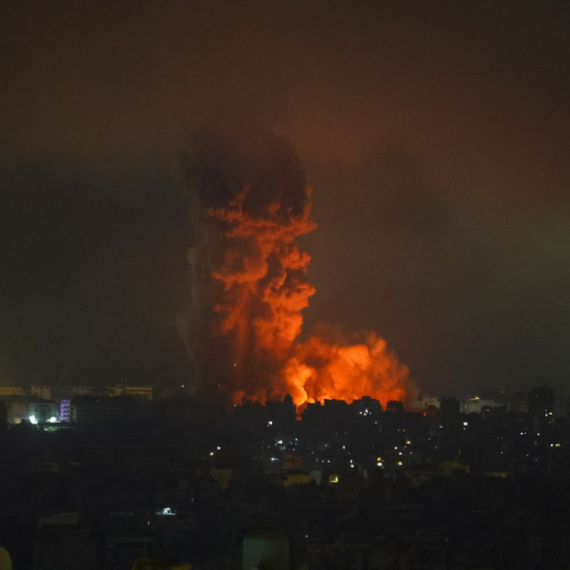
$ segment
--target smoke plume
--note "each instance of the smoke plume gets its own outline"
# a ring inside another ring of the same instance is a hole
[[[333,398],[351,401],[366,395],[377,398],[384,404],[391,399],[407,399],[415,393],[413,385],[408,379],[408,371],[387,348],[385,341],[372,332],[360,333],[356,342],[351,342],[338,332],[313,335],[305,342],[298,341],[303,322],[302,314],[315,290],[306,277],[311,256],[296,245],[295,239],[317,227],[311,218],[311,194],[295,151],[286,141],[268,134],[236,138],[220,133],[203,133],[186,146],[182,170],[184,187],[189,200],[192,234],[188,258],[191,269],[191,304],[179,325],[196,371],[197,388],[216,388],[230,395],[237,404],[245,398],[264,402],[291,394],[296,405]]]

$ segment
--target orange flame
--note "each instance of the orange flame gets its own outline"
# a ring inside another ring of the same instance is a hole
[[[326,399],[340,399],[349,403],[364,396],[368,396],[377,399],[385,405],[389,400],[406,400],[412,387],[407,378],[409,369],[399,363],[396,356],[387,350],[386,343],[373,332],[368,332],[361,343],[340,345],[332,344],[314,336],[306,342],[296,346],[295,355],[286,364],[283,371],[283,377],[298,408],[308,402],[322,401]]]
[[[397,357],[387,349],[385,341],[372,332],[362,333],[358,343],[331,342],[314,335],[305,342],[296,342],[303,325],[302,311],[309,306],[309,299],[315,292],[306,275],[310,256],[294,243],[296,237],[312,231],[316,226],[311,217],[310,187],[305,189],[305,198],[302,210],[297,212],[278,198],[254,208],[245,205],[250,189],[244,187],[233,192],[233,197],[226,204],[207,208],[205,214],[208,222],[220,236],[222,254],[215,261],[211,276],[222,287],[213,310],[217,317],[215,334],[229,341],[233,362],[230,370],[234,403],[240,403],[245,398],[264,402],[268,399],[281,398],[290,393],[298,409],[311,402],[338,399],[349,402],[367,396],[379,399],[384,406],[388,400],[407,400],[414,397],[415,387],[408,377],[408,369],[399,363]],[[258,375],[261,368],[263,376],[263,382],[251,382],[252,375]]]

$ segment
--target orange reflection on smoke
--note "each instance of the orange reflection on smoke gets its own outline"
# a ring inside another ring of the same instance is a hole
[[[218,319],[213,325],[215,334],[228,340],[234,365],[230,370],[234,403],[240,403],[244,398],[261,402],[291,394],[298,409],[311,402],[337,398],[348,402],[367,396],[377,399],[385,406],[388,400],[404,400],[412,398],[415,390],[408,378],[408,370],[386,346],[386,342],[372,332],[362,333],[355,344],[335,337],[332,341],[316,335],[303,342],[296,341],[303,324],[302,314],[315,290],[305,275],[311,257],[294,243],[295,238],[311,231],[316,226],[311,219],[310,189],[306,188],[306,199],[302,210],[294,212],[276,198],[263,206],[247,207],[248,187],[234,193],[233,198],[227,204],[205,211],[221,241],[215,251],[223,252],[214,261],[213,279],[222,287],[213,310]]]
[[[224,254],[219,269],[213,272],[213,277],[224,284],[224,290],[214,310],[220,316],[219,333],[234,338],[236,361],[246,357],[247,352],[268,351],[273,357],[282,358],[300,332],[302,325],[301,311],[309,305],[308,298],[316,292],[307,280],[306,271],[311,256],[293,243],[296,237],[310,232],[316,226],[310,218],[311,204],[307,201],[302,212],[295,216],[278,202],[274,202],[253,214],[244,210],[243,203],[248,193],[246,188],[237,193],[228,207],[208,210],[207,215],[219,221],[225,230]]]

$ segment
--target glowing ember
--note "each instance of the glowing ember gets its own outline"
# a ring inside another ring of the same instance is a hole
[[[354,344],[336,334],[333,343],[316,335],[303,342],[297,342],[303,323],[302,313],[315,291],[306,277],[310,256],[295,244],[295,238],[316,228],[311,218],[310,190],[306,185],[295,152],[282,140],[270,137],[235,146],[227,137],[210,136],[188,150],[185,180],[191,202],[195,242],[189,256],[192,269],[193,301],[183,331],[201,382],[215,382],[239,404],[244,398],[262,401],[284,397],[289,392],[297,406],[326,399],[341,399],[349,402],[369,395],[385,404],[389,400],[406,400],[414,397],[415,387],[408,379],[408,371],[386,347],[385,341],[372,332],[362,333]]]

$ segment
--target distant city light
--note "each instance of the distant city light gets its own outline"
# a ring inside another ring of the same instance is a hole
[[[50,423],[56,423],[57,421],[57,417],[54,416],[50,417],[47,421]]]
[[[269,420],[267,425],[269,426],[273,425],[273,421]]]
[[[34,424],[34,425],[38,423],[38,421],[35,415],[30,415],[29,418],[28,417],[30,423]]]
[[[161,510],[156,512],[155,514],[161,516],[175,516],[176,514],[170,507],[166,507]]]

